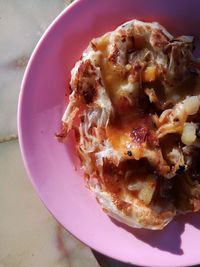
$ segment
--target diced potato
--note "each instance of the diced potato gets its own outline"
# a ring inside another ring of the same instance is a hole
[[[193,115],[197,113],[199,109],[200,103],[199,97],[197,96],[190,96],[192,97],[188,97],[183,101],[185,110],[188,115]]]
[[[155,176],[151,175],[153,176],[148,176],[145,180],[141,180],[133,182],[128,185],[128,190],[133,191],[139,191],[138,195],[139,199],[143,201],[146,205],[150,204],[151,201],[154,193],[155,192],[156,184],[156,180]]]
[[[155,189],[151,187],[147,185],[147,186],[140,191],[139,196],[140,200],[141,200],[146,204],[148,205],[151,201],[153,196],[154,190]]]
[[[142,76],[142,81],[145,82],[151,82],[155,80],[156,78],[156,66],[150,66],[148,67],[143,71]]]
[[[127,71],[130,71],[132,67],[130,64],[127,64],[125,67]]]
[[[191,145],[195,142],[196,138],[196,125],[193,123],[184,123],[183,132],[182,131],[181,141],[186,145]]]

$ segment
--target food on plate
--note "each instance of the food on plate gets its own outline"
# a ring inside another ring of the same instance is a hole
[[[199,114],[200,100],[200,60],[194,57],[194,38],[190,36],[180,36],[176,38],[157,22],[147,23],[136,20],[132,20],[120,26],[113,31],[92,40],[71,72],[70,93],[69,102],[62,118],[62,129],[57,136],[60,140],[65,141],[71,129],[75,130],[78,154],[81,162],[82,170],[90,190],[94,192],[99,203],[106,213],[121,222],[133,227],[152,229],[161,229],[171,221],[176,214],[200,210],[200,118]]]

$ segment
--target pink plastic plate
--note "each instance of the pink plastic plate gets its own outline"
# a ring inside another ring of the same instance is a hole
[[[75,2],[60,15],[47,30],[34,51],[27,67],[23,81],[19,102],[18,123],[21,149],[26,168],[30,178],[38,194],[48,209],[66,229],[87,245],[106,255],[119,260],[139,265],[156,266],[185,266],[200,263],[200,254],[199,250],[200,238],[200,215],[198,214],[178,217],[162,231],[154,231],[131,229],[113,221],[101,210],[94,197],[86,188],[79,172],[75,171],[73,145],[70,137],[66,145],[57,142],[53,135],[58,131],[62,114],[65,107],[65,101],[64,97],[70,77],[70,71],[91,39],[113,29],[122,23],[134,18],[146,21],[157,21],[164,25],[171,32],[177,34],[193,34],[198,38],[200,33],[200,18],[199,14],[200,2],[193,0],[188,1],[184,0],[153,0],[149,1],[143,0],[81,0]]]

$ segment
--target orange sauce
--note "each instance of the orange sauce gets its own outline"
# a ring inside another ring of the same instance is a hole
[[[112,122],[108,125],[106,130],[106,134],[112,145],[114,149],[118,151],[123,155],[127,154],[127,146],[128,144],[136,146],[138,145],[138,149],[145,140],[145,136],[142,135],[148,134],[150,138],[150,134],[152,130],[153,132],[152,128],[151,121],[149,116],[145,115],[137,114],[136,112],[134,113],[129,113],[126,115],[121,116],[123,117],[118,117]],[[134,134],[138,135],[136,136],[132,135]]]
[[[107,51],[108,47],[109,41],[109,36],[110,35],[106,34],[100,38],[96,40],[95,41],[95,45],[98,50],[101,51],[104,57],[107,57],[108,53],[108,49]]]
[[[114,149],[120,152],[122,155],[127,153],[127,148],[126,150],[127,143],[131,143],[131,136],[130,138],[131,129],[130,125],[123,125],[126,127],[121,128],[117,128],[114,126],[108,126],[107,129],[107,134],[108,138],[110,141]]]

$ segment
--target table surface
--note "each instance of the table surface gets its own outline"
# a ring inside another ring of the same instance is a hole
[[[71,1],[57,0],[0,0],[0,31],[1,35],[0,44],[0,151],[0,209],[2,214],[0,222],[0,267],[42,267],[46,266],[51,267],[83,267],[112,266],[116,267],[129,266],[105,257],[99,253],[93,252],[86,246],[76,239],[59,225],[59,224],[50,214],[40,201],[33,189],[27,177],[22,161],[19,148],[17,132],[17,105],[21,82],[27,62],[37,42],[45,30],[52,21]]]

